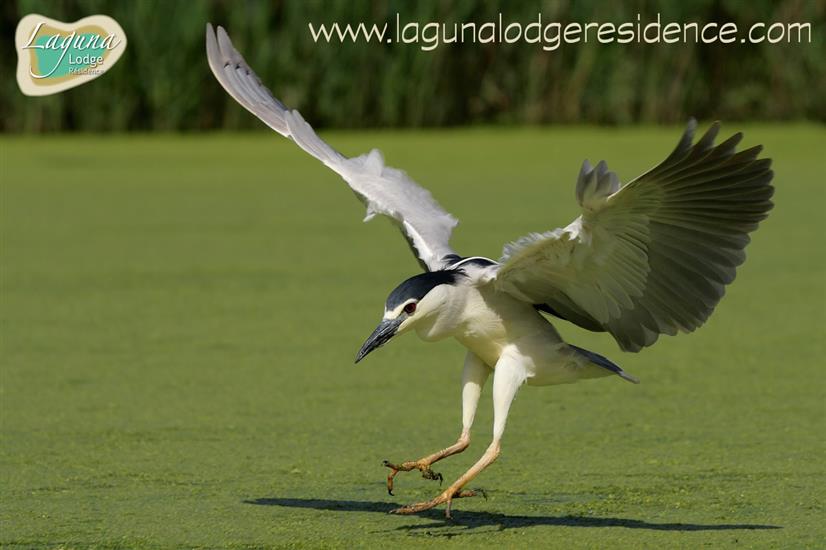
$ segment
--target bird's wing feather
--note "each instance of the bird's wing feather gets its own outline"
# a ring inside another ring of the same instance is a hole
[[[769,159],[758,159],[760,146],[735,152],[742,135],[738,133],[715,147],[713,143],[720,126],[716,122],[696,144],[692,145],[696,123],[692,120],[675,150],[660,164],[620,189],[617,177],[602,162],[594,169],[585,161],[575,191],[583,213],[567,227],[541,234],[531,234],[505,246],[494,281],[496,287],[528,302],[546,304],[562,317],[588,329],[610,332],[625,351],[637,351],[654,343],[659,335],[693,331],[707,319],[735,276],[736,267],[744,261],[749,235],[772,207],[772,175]]]
[[[319,160],[343,178],[367,208],[366,222],[377,214],[388,216],[399,226],[423,268],[431,271],[444,267],[456,254],[449,244],[450,234],[458,222],[438,204],[429,192],[414,182],[405,172],[386,166],[378,149],[352,159],[345,157],[320,138],[296,110],[291,110],[272,95],[234,47],[224,29],[219,26],[216,33],[207,23],[206,38],[207,56],[211,70],[224,89],[240,104],[278,133],[293,140],[300,148]]]

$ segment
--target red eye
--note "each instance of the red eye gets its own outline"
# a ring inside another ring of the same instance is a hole
[[[404,312],[409,315],[412,315],[416,310],[417,305],[416,302],[410,302],[404,306]]]

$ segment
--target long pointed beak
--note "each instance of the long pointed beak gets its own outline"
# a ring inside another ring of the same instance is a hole
[[[403,319],[394,319],[392,320],[383,320],[377,327],[364,343],[356,356],[355,363],[360,361],[371,352],[385,344],[395,335]]]

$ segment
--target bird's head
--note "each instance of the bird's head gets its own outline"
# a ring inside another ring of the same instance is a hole
[[[386,301],[383,319],[362,346],[355,359],[356,364],[372,351],[383,345],[396,335],[414,328],[422,329],[423,325],[432,326],[434,322],[448,307],[451,302],[451,290],[456,287],[458,282],[467,276],[460,270],[440,270],[417,275],[406,280],[396,287],[389,295]]]

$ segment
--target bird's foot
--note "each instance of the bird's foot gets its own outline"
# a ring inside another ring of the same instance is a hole
[[[438,480],[441,486],[444,477],[441,474],[433,471],[430,467],[430,463],[424,460],[414,461],[410,461],[399,464],[394,464],[384,459],[383,465],[391,469],[391,471],[387,478],[387,489],[389,495],[393,496],[393,485],[395,476],[400,472],[410,471],[414,469],[418,469],[422,473],[422,477],[429,480]]]
[[[407,515],[416,513],[428,510],[443,503],[446,503],[445,516],[448,519],[452,519],[451,510],[452,500],[460,498],[465,498],[477,496],[481,496],[487,499],[487,493],[482,489],[467,490],[450,488],[431,500],[402,507],[392,510],[388,513]]]

